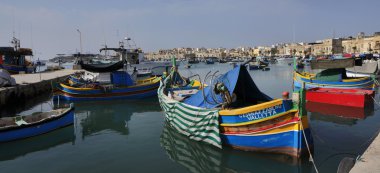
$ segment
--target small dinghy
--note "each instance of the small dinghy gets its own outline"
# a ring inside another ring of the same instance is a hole
[[[27,138],[39,135],[50,132],[57,129],[73,124],[74,120],[74,107],[72,103],[69,108],[65,108],[55,109],[48,112],[37,112],[27,116],[23,116],[9,117],[0,118],[0,142],[5,142]]]

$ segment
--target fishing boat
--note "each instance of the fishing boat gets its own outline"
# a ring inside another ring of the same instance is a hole
[[[8,72],[13,74],[26,73],[34,73],[36,69],[36,65],[35,65],[29,60],[27,60],[27,57],[32,57],[33,55],[32,49],[26,48],[21,48],[20,45],[20,40],[14,37],[13,36],[13,40],[10,42],[15,46],[13,47],[0,47],[0,68],[7,70]]]
[[[257,70],[261,69],[259,62],[251,62],[247,64],[249,66],[249,70]]]
[[[214,64],[214,60],[210,58],[208,59],[206,59],[205,62],[207,64]]]
[[[27,116],[23,116],[9,117],[0,118],[0,142],[5,142],[27,138],[43,134],[69,125],[73,124],[74,120],[74,107],[71,103],[69,108],[54,109],[48,112],[37,112]]]
[[[171,74],[162,81],[158,90],[158,96],[160,104],[165,114],[165,118],[167,123],[179,132],[193,140],[205,142],[220,148],[223,146],[228,146],[239,150],[278,153],[299,157],[306,152],[306,139],[311,146],[312,142],[307,118],[304,113],[300,113],[297,104],[293,104],[293,101],[288,99],[274,99],[261,92],[255,84],[244,65],[239,65],[223,75],[213,75],[204,77],[213,79],[211,84],[197,89],[192,88],[190,93],[187,85],[179,85],[172,79],[179,79],[174,76],[180,76],[177,71],[172,71]]]
[[[307,90],[306,97],[307,101],[323,103],[338,105],[355,107],[364,108],[367,104],[367,106],[372,104],[373,106],[373,100],[375,93],[373,90],[355,89],[351,89],[329,88],[312,88]]]
[[[72,83],[68,82],[60,83],[57,86],[58,91],[56,94],[55,99],[60,99],[73,101],[94,100],[101,100],[124,99],[136,99],[149,97],[157,95],[157,89],[159,86],[160,77],[153,77],[145,79],[139,80],[133,80],[131,76],[127,72],[123,71],[116,71],[110,73],[111,83],[101,83],[97,82],[85,83]]]
[[[368,61],[370,62],[360,63],[360,66],[355,65],[354,67],[348,68],[346,70],[346,75],[349,77],[367,77],[374,76],[375,78],[379,78],[380,74],[379,64],[380,62],[378,61]]]
[[[340,60],[339,59],[333,60],[311,60],[311,69],[322,69],[322,71],[316,74],[305,72],[299,72],[295,70],[293,78],[294,80],[294,86],[296,90],[301,87],[301,83],[306,82],[306,89],[319,87],[322,88],[351,88],[374,89],[375,85],[374,84],[374,80],[370,77],[347,77],[345,68],[354,66],[354,58],[349,58]]]

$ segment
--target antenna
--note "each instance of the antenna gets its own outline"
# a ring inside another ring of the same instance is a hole
[[[15,37],[15,20],[14,7],[12,10],[12,18],[13,18],[12,22],[13,26],[12,24],[13,37]]]

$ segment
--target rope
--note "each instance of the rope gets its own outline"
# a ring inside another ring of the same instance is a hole
[[[378,80],[374,79],[374,83],[378,86],[380,86],[380,84]]]
[[[380,102],[376,100],[373,96],[370,97],[373,99],[374,103],[376,103],[380,108]]]
[[[305,134],[304,131],[302,120],[300,117],[300,123],[302,131],[303,136],[305,140],[306,145],[308,150],[309,156],[310,159],[313,164],[314,168],[317,173],[319,173],[319,172],[316,166],[315,162],[311,153],[309,145]]]

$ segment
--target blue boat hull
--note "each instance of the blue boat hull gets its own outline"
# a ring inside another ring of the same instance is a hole
[[[251,151],[263,151],[267,152],[280,153],[284,154],[297,156],[302,154],[301,152],[307,151],[306,144],[302,132],[304,131],[300,131],[294,130],[296,131],[290,131],[278,133],[267,135],[229,135],[221,134],[221,138],[224,145],[234,148],[242,150]],[[309,144],[313,144],[309,128],[304,130],[306,137]]]
[[[126,99],[140,99],[155,96],[157,95],[157,91],[156,89],[152,89],[154,90],[147,91],[143,93],[134,94],[124,95],[113,96],[103,97],[97,97],[89,95],[85,96],[82,96],[78,97],[62,93],[53,97],[57,100],[76,101],[81,101],[100,100],[107,100]]]
[[[57,129],[73,124],[74,120],[74,110],[72,107],[72,109],[56,119],[52,119],[44,121],[43,122],[29,125],[22,125],[15,129],[5,129],[7,130],[0,131],[0,142],[5,142],[22,139],[31,137],[39,135],[50,132]]]
[[[0,66],[0,67],[8,71],[8,72],[18,74],[20,72],[31,73],[35,72],[36,67],[32,66],[27,66],[11,65],[3,64],[1,65]]]

